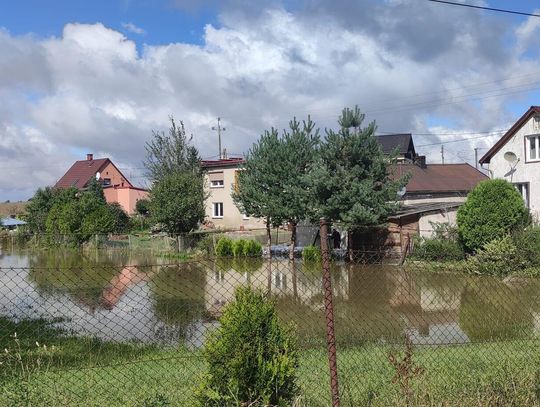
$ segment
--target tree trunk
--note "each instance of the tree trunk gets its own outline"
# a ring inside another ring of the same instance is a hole
[[[348,230],[347,233],[347,256],[349,261],[352,262],[354,261],[353,240],[353,235],[352,231]]]
[[[291,237],[289,251],[289,258],[290,260],[294,260],[294,251],[296,246],[297,232],[297,226],[296,222],[291,222]]]
[[[272,243],[271,238],[271,228],[269,219],[268,218],[266,223],[267,239],[267,258],[271,259],[271,247]]]

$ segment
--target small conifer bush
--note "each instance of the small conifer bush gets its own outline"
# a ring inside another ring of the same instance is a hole
[[[304,247],[302,251],[302,259],[306,262],[317,262],[321,260],[321,253],[319,248],[315,246],[311,245]]]
[[[196,393],[200,406],[291,406],[298,395],[297,377],[298,359],[296,340],[291,329],[279,322],[274,302],[266,299],[262,293],[245,288],[239,288],[235,293],[235,300],[227,306],[220,320],[221,326],[211,333],[205,345],[203,353],[209,367]]]
[[[261,257],[263,252],[261,243],[257,241],[253,240],[247,240],[243,248],[243,255],[246,257]]]
[[[240,257],[244,256],[244,248],[247,242],[247,241],[243,239],[233,240],[233,245],[232,249],[234,258],[235,257]]]
[[[222,236],[218,241],[216,245],[215,252],[216,250],[216,255],[220,257],[228,257],[233,256],[233,247],[234,245],[232,239],[229,238],[225,236]]]

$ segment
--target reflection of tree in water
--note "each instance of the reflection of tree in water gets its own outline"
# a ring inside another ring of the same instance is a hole
[[[109,283],[119,272],[119,267],[114,265],[114,261],[101,258],[96,262],[95,256],[87,256],[80,251],[64,251],[42,252],[29,256],[29,280],[34,283],[38,292],[49,295],[60,294],[67,294],[77,303],[87,306],[92,310],[102,306],[102,297],[103,291]]]
[[[462,294],[459,318],[459,324],[472,342],[495,340],[527,338],[531,336],[533,327],[533,317],[530,311],[530,298],[522,288],[510,287],[502,281],[492,278],[479,278],[470,281]]]
[[[398,311],[398,307],[407,306],[415,301],[411,296],[411,291],[402,285],[401,279],[403,272],[396,269],[392,271],[385,271],[384,267],[379,265],[374,266],[364,265],[347,265],[349,282],[348,298],[336,298],[335,304],[336,314],[336,337],[342,344],[355,346],[368,342],[376,342],[383,340],[392,343],[401,342],[405,324]]]
[[[187,263],[162,268],[151,280],[151,291],[154,302],[154,310],[156,315],[159,320],[170,326],[174,326],[180,330],[180,334],[184,336],[188,325],[197,320],[206,319],[205,304],[206,269],[203,263]]]

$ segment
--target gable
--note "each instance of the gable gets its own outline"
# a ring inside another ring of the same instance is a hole
[[[511,128],[497,141],[479,161],[480,164],[489,163],[494,155],[499,152],[510,139],[515,136],[524,125],[533,117],[540,114],[540,106],[531,106],[525,114],[521,118],[517,120]]]

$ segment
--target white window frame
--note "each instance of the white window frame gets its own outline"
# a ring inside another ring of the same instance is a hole
[[[224,188],[224,180],[214,180],[210,182],[210,187],[213,188]]]
[[[530,190],[529,191],[530,186],[530,182],[519,182],[515,183],[512,183],[521,195],[524,201],[527,208],[529,208]]]
[[[213,202],[212,206],[213,216],[211,216],[215,219],[219,219],[223,218],[223,202]]]
[[[532,135],[527,135],[526,138],[525,147],[525,151],[527,159],[527,162],[535,162],[540,161],[540,134],[536,134]],[[535,155],[534,158],[531,154],[532,150],[531,147],[534,142],[535,150]]]

